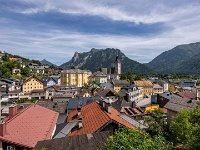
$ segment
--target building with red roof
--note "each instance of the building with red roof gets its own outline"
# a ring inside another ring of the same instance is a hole
[[[0,146],[4,149],[30,149],[34,148],[38,141],[44,140],[51,139],[54,133],[58,116],[58,113],[36,104],[32,104],[27,107],[22,109],[19,112],[16,105],[12,105],[9,109],[9,117],[1,122],[0,125]]]
[[[71,131],[68,135],[69,136],[71,136],[83,134],[87,134],[104,131],[109,131],[113,133],[115,129],[117,129],[119,124],[125,126],[129,128],[135,128],[135,126],[130,123],[122,118],[117,110],[112,107],[107,103],[103,102],[97,103],[99,102],[94,101],[80,108],[69,113],[68,118],[67,116],[66,121],[67,123],[74,122],[78,122],[78,125],[74,128]]]
[[[192,99],[196,99],[197,97],[197,96],[196,92],[191,91],[187,90],[183,90],[185,91],[178,92],[177,95],[183,98]]]

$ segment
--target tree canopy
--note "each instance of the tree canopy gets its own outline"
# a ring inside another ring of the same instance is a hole
[[[114,135],[109,138],[106,147],[107,150],[171,150],[172,148],[172,144],[170,143],[166,143],[160,136],[156,136],[152,137],[147,133],[144,131],[140,131],[121,127],[116,131]]]
[[[195,150],[200,148],[200,108],[196,108],[192,110],[184,110],[178,113],[178,114],[174,119],[171,124],[170,129],[174,142],[184,144],[188,146],[192,149],[196,149]]]

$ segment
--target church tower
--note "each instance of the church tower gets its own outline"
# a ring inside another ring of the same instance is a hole
[[[115,75],[118,76],[117,78],[119,79],[119,77],[121,74],[121,62],[118,55],[116,56],[115,65]]]

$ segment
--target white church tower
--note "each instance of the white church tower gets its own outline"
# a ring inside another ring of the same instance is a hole
[[[121,62],[118,55],[117,56],[114,64],[115,68],[115,72],[114,72],[116,79],[120,80],[118,79],[120,79],[121,71]]]

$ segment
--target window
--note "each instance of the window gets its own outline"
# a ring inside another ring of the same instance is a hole
[[[15,150],[15,146],[13,145],[11,146],[7,146],[7,150]]]

